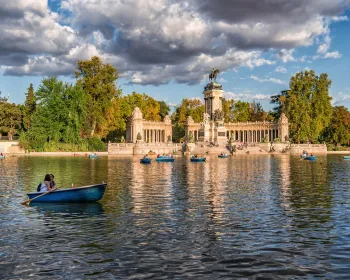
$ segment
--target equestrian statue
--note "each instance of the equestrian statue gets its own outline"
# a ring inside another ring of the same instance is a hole
[[[219,69],[212,68],[211,73],[209,75],[209,81],[210,81],[212,82],[214,78],[214,82],[216,82],[216,80],[218,73],[220,73]]]

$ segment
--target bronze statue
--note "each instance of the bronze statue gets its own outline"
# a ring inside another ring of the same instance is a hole
[[[217,109],[214,111],[214,121],[222,121],[223,119],[223,112],[221,110]]]
[[[212,82],[214,78],[215,83],[216,81],[216,79],[219,72],[220,74],[220,70],[218,69],[212,68],[211,73],[209,75],[209,81],[210,81]]]

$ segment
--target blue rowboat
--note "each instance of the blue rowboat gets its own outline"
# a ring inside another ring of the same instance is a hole
[[[98,158],[98,156],[93,154],[91,154],[90,153],[89,158]]]
[[[318,158],[315,156],[308,156],[303,159],[306,160],[314,161]]]
[[[218,158],[228,158],[228,155],[226,154],[221,154],[223,155],[218,155]]]
[[[140,163],[149,164],[151,163],[152,159],[147,157],[143,158],[141,158],[140,161]]]
[[[65,189],[57,190],[46,194],[32,201],[38,203],[45,202],[63,202],[61,203],[70,202],[94,202],[99,200],[103,197],[107,184],[103,183],[101,184]],[[27,194],[30,200],[32,199],[44,193],[40,192],[33,192]]]
[[[5,156],[1,155],[3,156],[0,156],[0,159],[5,159]]]
[[[174,162],[175,159],[173,157],[167,156],[159,156],[161,157],[157,157],[156,160],[158,162]]]
[[[206,158],[205,157],[197,158],[199,157],[195,158],[197,157],[191,157],[190,160],[192,162],[205,162],[206,160]]]
[[[344,160],[350,160],[350,156],[344,156]]]
[[[302,154],[300,157],[304,159],[309,156],[306,155],[308,154]]]

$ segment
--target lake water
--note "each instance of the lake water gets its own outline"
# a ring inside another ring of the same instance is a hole
[[[0,279],[226,279],[233,278],[256,279],[296,279],[303,278],[334,279],[350,279],[350,161],[345,161],[341,155],[320,156],[316,162],[305,161],[295,156],[249,156],[222,159],[212,156],[205,163],[191,163],[187,157],[177,157],[174,163],[155,163],[146,166],[139,163],[139,157],[101,157],[95,160],[84,157],[8,157],[0,162]],[[34,190],[46,173],[53,173],[58,186],[87,185],[104,181],[109,183],[104,197],[100,202],[90,204],[21,206],[20,202],[26,200],[26,193]]]

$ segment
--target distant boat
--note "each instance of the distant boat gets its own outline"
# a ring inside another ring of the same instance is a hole
[[[90,153],[89,158],[98,158],[98,155],[92,154],[91,155]]]
[[[344,156],[344,160],[350,160],[350,156]]]
[[[318,158],[315,156],[308,156],[303,159],[306,160],[314,161]]]
[[[156,161],[159,162],[174,162],[175,158],[174,160],[174,157],[170,156],[160,156],[156,158]]]
[[[226,154],[222,154],[218,155],[218,158],[228,158],[228,155]]]
[[[0,159],[5,159],[5,156],[3,155],[1,156],[0,154]]]
[[[74,188],[64,189],[53,191],[34,200],[36,202],[34,203],[49,202],[94,202],[99,200],[103,197],[107,184],[104,183],[100,184],[78,187]],[[27,194],[30,200],[44,193],[40,192],[33,192]]]
[[[145,157],[140,159],[140,163],[149,164],[151,163],[152,159],[148,157]]]
[[[206,160],[206,158],[204,157],[198,157],[192,156],[190,159],[191,162],[205,162]]]
[[[309,156],[306,154],[302,154],[300,157],[304,159]]]

